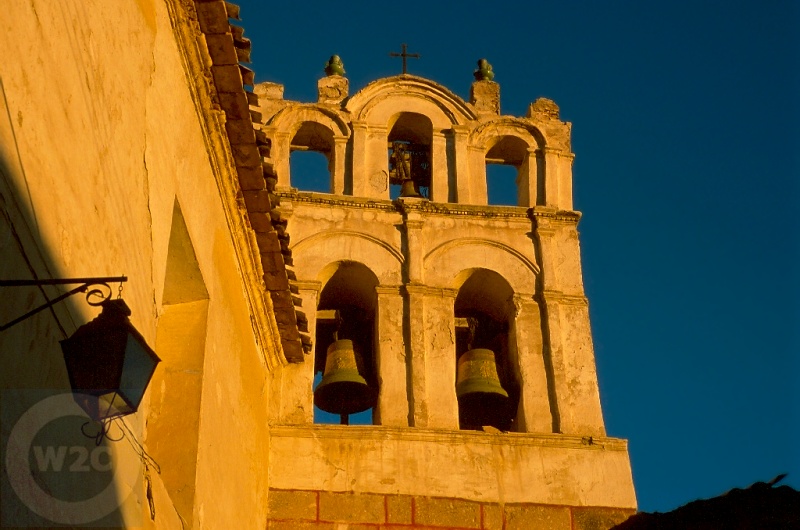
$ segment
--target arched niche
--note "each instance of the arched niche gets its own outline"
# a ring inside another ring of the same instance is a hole
[[[426,115],[413,112],[403,112],[394,114],[387,123],[387,142],[390,178],[397,169],[393,165],[394,152],[397,146],[401,146],[406,156],[410,157],[410,166],[411,174],[422,196],[429,198],[430,194],[429,190],[432,177],[432,159],[433,125],[430,119]],[[400,194],[400,184],[391,184],[390,191],[390,198],[397,198]],[[446,164],[446,160],[441,160],[437,162]]]
[[[359,373],[378,396],[378,379],[376,369],[376,331],[375,333],[378,278],[366,265],[355,261],[344,260],[330,263],[321,270],[317,278],[323,284],[318,303],[315,335],[314,386],[319,385],[326,367],[328,347],[336,340],[347,339],[352,341],[354,351],[359,359]],[[314,406],[315,423],[339,423],[339,417],[323,411]],[[371,424],[373,416],[371,409],[351,416],[351,423]]]
[[[516,171],[515,182],[516,192],[516,205],[529,207],[545,203],[545,165],[542,153],[546,145],[544,136],[536,127],[517,118],[500,118],[483,124],[474,129],[469,138],[470,151],[472,155],[470,162],[471,174],[478,180],[479,188],[487,189],[495,183],[487,183],[487,165],[496,164],[515,167]]]
[[[334,148],[333,131],[317,122],[306,121],[302,123],[290,141],[290,173],[293,187],[306,191],[313,191],[330,193],[333,187],[332,179],[334,156]],[[320,154],[326,161],[324,172],[320,171],[319,163],[314,161]]]
[[[497,272],[483,268],[464,269],[456,276],[455,283],[460,284],[454,306],[456,340],[455,351],[457,366],[463,363],[464,367],[457,374],[457,383],[466,375],[474,378],[477,374],[488,383],[494,374],[487,368],[485,359],[476,367],[469,357],[478,349],[490,350],[493,354],[498,383],[507,394],[504,398],[498,393],[486,392],[479,396],[462,394],[458,396],[460,428],[478,430],[485,424],[506,431],[518,430],[516,425],[520,388],[516,374],[520,371],[512,365],[511,350],[515,348],[512,332],[515,315],[511,301],[514,294],[510,284]]]

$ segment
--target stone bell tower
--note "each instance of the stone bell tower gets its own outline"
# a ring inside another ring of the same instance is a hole
[[[277,370],[271,383],[270,524],[327,528],[332,523],[368,523],[376,527],[396,524],[408,528],[609,528],[635,512],[636,505],[626,440],[606,437],[598,390],[587,300],[583,289],[577,227],[581,214],[573,210],[570,124],[560,120],[557,104],[544,98],[531,104],[525,118],[500,115],[499,90],[487,61],[480,61],[468,102],[434,81],[407,74],[376,80],[351,96],[341,60],[333,56],[319,85],[318,101],[305,103],[283,100],[283,86],[271,83],[257,85],[271,201],[281,203],[272,218],[293,261],[292,291],[302,300],[311,340],[306,357]],[[358,374],[367,386],[372,425],[314,424],[314,385],[325,370],[330,346],[343,338],[359,357]],[[487,163],[515,167],[516,206],[487,205]],[[291,157],[301,151],[316,151],[326,156],[329,178],[324,189],[302,190],[303,175],[292,174]],[[478,385],[464,385],[465,377],[477,380]],[[482,393],[496,400],[470,399]],[[291,242],[282,230],[288,222]]]

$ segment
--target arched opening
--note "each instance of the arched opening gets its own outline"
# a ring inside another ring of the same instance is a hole
[[[388,136],[388,148],[390,183],[390,198],[395,199],[401,195],[402,185],[403,180],[409,178],[413,181],[415,189],[422,196],[428,199],[432,171],[430,162],[431,158],[431,148],[433,133],[433,123],[428,117],[417,113],[405,112],[397,115],[390,120]]]
[[[317,391],[325,375],[328,349],[336,340],[346,339],[352,341],[352,347],[357,358],[358,373],[366,382],[373,396],[377,396],[378,392],[375,357],[375,312],[377,304],[376,288],[378,280],[374,273],[361,263],[344,261],[333,265],[335,270],[321,291],[319,300],[315,340],[314,389]],[[373,420],[374,400],[367,410],[343,418],[333,412],[321,410],[315,402],[314,413],[314,423],[339,424],[346,420],[350,424],[372,424]]]
[[[485,155],[488,204],[493,205],[524,205],[519,192],[521,170],[526,170],[529,163],[528,156],[528,144],[523,140],[514,136],[501,136],[490,146]]]
[[[334,149],[333,132],[328,128],[318,123],[309,121],[302,123],[292,139],[290,145],[290,171],[292,186],[304,191],[312,191],[330,193],[332,189],[332,170],[334,162]]]
[[[509,351],[509,333],[511,326],[508,303],[513,294],[513,290],[505,279],[496,272],[485,269],[475,269],[461,273],[468,276],[459,289],[454,308],[456,323],[457,391],[467,377],[478,376],[481,395],[465,395],[463,386],[458,397],[460,429],[480,430],[486,424],[505,431],[516,431],[516,413],[520,390],[510,362]],[[478,361],[468,359],[475,351],[491,350],[497,376],[496,382],[490,365],[492,357]],[[501,397],[496,387],[497,382],[508,397]]]

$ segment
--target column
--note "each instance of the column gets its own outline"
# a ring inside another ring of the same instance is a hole
[[[377,298],[376,325],[376,347],[375,356],[379,390],[378,402],[374,414],[374,424],[401,427],[409,426],[409,394],[407,383],[406,344],[404,330],[404,311],[403,298],[399,287],[389,286],[376,286]]]

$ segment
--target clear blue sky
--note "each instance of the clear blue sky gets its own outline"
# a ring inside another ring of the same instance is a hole
[[[486,56],[495,68],[503,114],[524,115],[529,103],[542,95],[557,101],[563,119],[573,123],[575,205],[585,215],[580,224],[585,284],[590,305],[602,401],[608,434],[628,439],[640,510],[664,512],[697,498],[705,498],[789,471],[788,483],[800,490],[800,324],[799,237],[800,117],[797,100],[800,89],[800,4],[791,1],[745,2],[443,2],[266,2],[240,1],[246,36],[252,39],[256,80],[284,83],[286,99],[316,100],[316,82],[329,55],[340,54],[353,92],[377,78],[400,73],[400,60],[387,57],[404,42],[423,59],[410,61],[409,72],[435,80],[467,99],[476,59]]]

